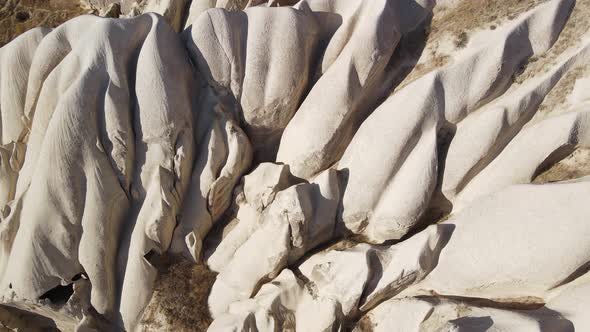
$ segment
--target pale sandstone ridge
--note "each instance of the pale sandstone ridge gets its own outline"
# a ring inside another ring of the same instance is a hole
[[[189,51],[196,62],[197,67],[223,102],[226,110],[235,114],[239,118],[256,152],[272,154],[263,159],[274,159],[281,134],[295,113],[304,93],[308,87],[310,71],[317,48],[319,36],[319,27],[313,14],[306,2],[301,2],[298,6],[269,9],[264,7],[249,8],[242,12],[231,12],[221,9],[211,9],[199,16],[185,32],[190,35]]]
[[[300,177],[309,178],[332,164],[339,159],[359,124],[371,110],[380,90],[379,85],[384,77],[384,70],[392,55],[401,36],[420,23],[425,17],[430,3],[423,4],[418,2],[376,0],[371,2],[363,1],[338,1],[334,7],[329,1],[310,1],[311,8],[320,12],[334,12],[335,18],[323,18],[343,21],[336,29],[324,31],[322,37],[332,38],[326,43],[325,50],[316,70],[317,80],[295,115],[293,119],[285,129],[277,155],[277,160],[291,165],[293,174]],[[403,11],[416,20],[408,22],[404,19],[398,19]],[[425,6],[421,13],[416,14],[410,4],[414,6]]]
[[[150,331],[163,330],[256,331],[574,331],[590,329],[586,308],[590,289],[589,207],[585,200],[590,194],[590,35],[589,0],[529,1],[513,14],[450,36],[441,32],[439,15],[469,19],[467,1],[386,0],[224,1],[192,0],[92,1],[88,3],[102,15],[120,19],[84,15],[53,29],[39,28],[26,32],[0,50],[0,328],[55,328],[66,331]]]
[[[567,18],[572,1],[553,1],[540,6],[493,32],[501,42],[491,38],[473,41],[476,45],[460,53],[453,64],[430,73],[408,85],[390,97],[365,120],[338,163],[338,168],[346,172],[346,190],[343,198],[340,218],[353,233],[364,235],[369,241],[380,242],[392,239],[399,239],[420,222],[420,218],[429,206],[431,197],[437,183],[439,161],[438,156],[437,137],[444,130],[452,131],[454,127],[460,128],[463,119],[487,102],[507,89],[519,65],[529,57],[544,52],[556,39]],[[460,152],[470,157],[481,143],[476,137],[470,137],[470,146]],[[452,147],[445,161],[445,172],[453,172],[452,163],[466,158],[454,158]],[[558,27],[557,31],[548,28],[547,22],[552,22],[551,27]],[[381,188],[368,192],[362,188]],[[527,45],[537,45],[529,48],[522,47],[523,43]],[[483,125],[491,126],[490,120]],[[479,133],[482,129],[472,129]],[[369,151],[366,146],[374,146]],[[507,170],[505,175],[513,172]]]
[[[79,17],[50,32],[38,45],[31,65],[22,121],[26,129],[21,134],[26,145],[26,157],[18,177],[15,197],[3,222],[3,246],[11,250],[3,250],[2,284],[4,300],[22,304],[35,300],[60,283],[68,285],[77,274],[84,273],[93,286],[89,305],[106,318],[115,321],[122,315],[126,324],[133,324],[141,310],[141,303],[147,303],[156,272],[144,258],[149,251],[162,252],[167,250],[176,222],[176,214],[190,179],[190,168],[194,160],[192,91],[194,82],[189,63],[179,38],[170,27],[154,14],[120,22],[88,16]]]

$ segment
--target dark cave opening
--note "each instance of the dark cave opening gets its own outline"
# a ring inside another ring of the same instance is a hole
[[[47,299],[52,302],[50,303],[57,304],[65,304],[70,298],[74,292],[73,287],[73,282],[65,286],[61,285],[57,285],[57,286],[49,290],[39,297],[40,300]]]

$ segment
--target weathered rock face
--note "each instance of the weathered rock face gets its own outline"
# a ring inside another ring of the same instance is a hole
[[[299,331],[468,331],[489,330],[566,331],[587,329],[590,323],[585,312],[590,282],[589,208],[584,199],[590,194],[590,85],[589,0],[489,1],[479,7],[468,1],[387,0],[227,1],[155,1],[121,2],[121,20],[87,15],[70,20],[57,28],[33,28],[0,49],[0,327],[32,327],[87,331],[122,330]],[[120,2],[92,1],[106,17],[107,8],[118,8]],[[480,8],[510,10],[510,18],[482,12]]]
[[[135,304],[149,301],[149,286],[155,277],[155,271],[144,256],[151,252],[165,252],[169,246],[181,200],[188,185],[193,161],[193,75],[184,48],[174,31],[158,17],[146,15],[136,19],[120,22],[88,16],[77,18],[46,35],[38,44],[29,69],[24,111],[19,121],[24,128],[20,136],[26,138],[24,163],[18,175],[16,190],[8,213],[3,221],[3,246],[8,249],[2,252],[2,288],[5,298],[15,302],[34,300],[61,283],[68,284],[78,274],[85,273],[92,284],[91,305],[99,313],[112,320],[121,312],[126,323],[133,324],[141,309]],[[153,81],[159,81],[161,89],[150,86]],[[58,261],[47,264],[49,257],[59,257]],[[125,271],[124,279],[117,271]],[[130,36],[124,41],[120,35]]]
[[[197,67],[223,101],[226,108],[235,114],[241,121],[248,136],[251,140],[255,151],[262,154],[261,159],[269,160],[274,158],[282,132],[296,112],[304,93],[308,88],[310,72],[314,57],[317,53],[319,29],[316,19],[306,2],[302,2],[295,7],[273,8],[260,7],[247,9],[242,12],[231,12],[221,9],[212,9],[197,18],[187,30],[190,34],[189,51],[196,60]]]
[[[566,9],[571,3],[553,2],[536,9],[495,32],[502,44],[494,40],[484,41],[471,50],[457,56],[456,63],[430,73],[410,84],[391,96],[364,121],[338,164],[338,168],[347,171],[346,190],[342,201],[341,218],[347,228],[356,234],[362,233],[369,241],[382,242],[391,239],[400,239],[416,226],[430,204],[430,199],[436,186],[439,162],[438,158],[437,135],[447,127],[456,127],[456,138],[452,142],[445,163],[443,182],[457,172],[454,163],[464,162],[470,158],[482,164],[483,154],[478,151],[487,138],[474,136],[495,126],[504,125],[487,118],[481,125],[484,129],[474,124],[467,129],[473,132],[467,140],[462,137],[462,123],[471,120],[468,114],[478,110],[478,106],[505,91],[508,87],[512,76],[524,60],[531,56],[542,54],[558,37],[557,31],[547,31],[547,21],[554,27],[563,27],[568,13]],[[523,40],[539,45],[528,49],[519,46]],[[471,145],[461,147],[459,156],[455,155],[454,143]],[[510,134],[499,132],[496,138],[507,140]],[[528,180],[542,160],[536,160]],[[497,189],[502,188],[498,181],[485,177],[495,184]],[[565,138],[559,138],[553,148],[558,147]],[[505,177],[514,170],[502,172]],[[514,181],[505,184],[521,182],[515,177]],[[367,191],[362,188],[381,188]],[[495,116],[501,112],[494,108]],[[368,151],[366,146],[375,146]],[[544,156],[551,152],[544,151]]]
[[[233,253],[233,258],[220,267],[220,273],[211,291],[210,307],[214,315],[225,312],[230,304],[238,300],[249,298],[261,281],[274,278],[282,269],[300,259],[304,254],[318,245],[330,240],[333,236],[336,209],[339,196],[339,190],[335,170],[327,170],[310,183],[297,184],[279,192],[273,201],[258,218],[260,224],[255,226],[251,234]],[[235,228],[229,236],[237,232],[243,233],[242,228]],[[259,261],[255,266],[251,264],[252,260]],[[267,242],[263,239],[275,239]]]
[[[316,70],[317,80],[283,134],[276,160],[290,164],[294,175],[305,178],[310,178],[338,160],[359,124],[370,111],[379,90],[378,84],[384,77],[384,70],[392,55],[401,36],[409,28],[400,21],[395,19],[395,10],[410,10],[409,6],[396,8],[395,1],[358,1],[338,2],[336,7],[325,1],[313,1],[309,3],[315,11],[332,13],[331,17],[327,17],[325,21],[337,21],[337,24],[327,24],[321,36],[325,50]],[[414,24],[419,24],[420,16]]]

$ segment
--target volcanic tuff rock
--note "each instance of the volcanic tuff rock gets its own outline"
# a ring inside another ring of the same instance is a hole
[[[0,49],[0,317],[1,327],[73,330],[198,330],[208,326],[209,331],[325,331],[338,329],[360,331],[547,331],[586,330],[590,323],[585,311],[590,286],[589,209],[585,200],[590,191],[590,0],[431,1],[427,0],[180,1],[148,0],[121,3],[122,19],[83,15],[54,28],[35,28],[24,33]],[[104,13],[114,1],[89,1]]]

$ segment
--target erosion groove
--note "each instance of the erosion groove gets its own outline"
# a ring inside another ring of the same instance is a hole
[[[590,205],[585,201],[590,194],[590,1],[404,0],[226,0],[58,1],[0,0],[0,79],[0,328],[75,331],[494,331],[587,331],[590,325],[586,309],[590,304]]]

